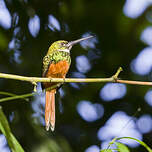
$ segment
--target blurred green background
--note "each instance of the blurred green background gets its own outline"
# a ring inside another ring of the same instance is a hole
[[[72,48],[71,53],[72,62],[70,70],[67,77],[75,77],[79,78],[92,77],[109,77],[113,75],[119,66],[122,66],[124,70],[120,76],[123,79],[148,81],[152,80],[152,0],[128,0],[124,1],[120,0],[115,1],[113,0],[73,0],[69,1],[63,0],[0,0],[0,72],[28,76],[35,76],[40,77],[42,73],[42,60],[48,49],[51,43],[57,40],[73,40],[90,35],[94,35],[94,38],[77,45]],[[114,84],[110,83],[106,84],[102,83],[81,84],[67,83],[60,90],[56,97],[56,127],[54,132],[50,132],[45,131],[44,122],[44,107],[45,97],[41,90],[40,84],[38,84],[38,94],[29,98],[29,102],[22,99],[5,102],[0,104],[9,121],[12,132],[18,140],[25,151],[32,152],[75,152],[79,151],[92,152],[99,152],[100,149],[106,148],[109,141],[116,136],[130,136],[145,141],[150,147],[152,142],[152,92],[151,87],[145,86],[135,86],[120,84]],[[19,95],[33,92],[33,87],[30,83],[5,79],[0,79],[0,91],[10,92]],[[145,151],[141,146],[132,141],[123,141],[134,151]],[[9,151],[6,140],[2,134],[0,136],[0,151],[5,152]],[[141,110],[136,116],[132,117],[140,106]],[[1,98],[7,97],[0,94]]]

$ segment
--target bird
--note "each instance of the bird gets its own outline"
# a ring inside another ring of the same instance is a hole
[[[73,45],[77,44],[85,40],[92,38],[94,36],[89,36],[82,38],[72,41],[69,42],[64,40],[58,40],[51,44],[46,55],[44,56],[43,60],[43,64],[42,77],[49,78],[65,78],[70,66],[71,62],[70,52]],[[52,82],[48,83],[48,82],[46,83],[42,83],[42,88],[45,89],[45,122],[46,130],[49,131],[50,127],[53,132],[55,128],[55,95],[58,88],[61,83]],[[58,87],[53,89],[48,89],[52,86],[56,84],[58,84]]]

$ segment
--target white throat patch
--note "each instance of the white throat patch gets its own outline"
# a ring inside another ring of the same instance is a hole
[[[58,51],[62,51],[65,52],[70,53],[70,50],[68,49],[63,49]]]

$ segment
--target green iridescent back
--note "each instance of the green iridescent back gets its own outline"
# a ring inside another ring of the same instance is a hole
[[[50,64],[55,64],[59,62],[60,61],[66,60],[69,64],[70,66],[71,62],[70,54],[69,52],[61,51],[64,50],[69,49],[65,46],[63,45],[68,43],[69,42],[62,40],[61,41],[57,41],[55,42],[50,46],[48,51],[46,55],[43,59],[43,76],[44,78],[46,74]]]

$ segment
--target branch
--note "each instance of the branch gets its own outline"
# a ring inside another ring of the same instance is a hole
[[[49,78],[33,77],[20,76],[18,75],[8,74],[0,73],[0,78],[8,79],[12,79],[17,80],[30,82],[35,85],[36,85],[37,82],[57,82],[62,83],[66,82],[68,83],[72,82],[74,83],[83,82],[87,82],[85,83],[90,82],[114,82],[117,78],[119,74],[122,70],[122,68],[119,68],[114,76],[113,76],[109,78]]]
[[[60,86],[62,82],[63,83],[66,82],[70,83],[71,82],[76,83],[81,82],[85,83],[101,82],[106,82],[121,83],[135,85],[145,85],[152,86],[152,82],[135,81],[125,80],[120,80],[118,77],[120,73],[122,70],[121,66],[117,71],[112,77],[108,78],[76,78],[64,78],[66,79],[60,78],[46,78],[32,77],[28,77],[16,75],[0,73],[0,78],[11,79],[30,82],[34,85],[34,91],[36,91],[36,88],[37,82],[57,82],[59,83],[52,86],[51,87],[46,89],[46,90],[51,89],[53,89]],[[38,93],[34,92],[32,93],[31,93],[20,95],[9,94],[12,97],[7,97],[0,99],[0,102],[2,102],[17,99],[22,99],[26,100],[26,98],[37,94]],[[2,92],[2,94],[6,95],[7,94]]]
[[[83,83],[81,82],[86,83],[91,83],[108,82],[121,83],[135,85],[145,85],[152,86],[152,82],[135,81],[127,80],[120,80],[118,77],[120,73],[122,70],[121,66],[117,71],[112,77],[106,78],[49,78],[35,77],[31,77],[21,76],[17,75],[9,74],[0,73],[0,78],[8,79],[12,79],[17,80],[30,82],[31,83],[32,83],[35,87],[38,82],[51,82],[66,83],[64,82],[69,83]]]
[[[109,78],[64,78],[66,79],[62,78],[49,78],[33,77],[29,77],[21,76],[17,75],[9,74],[0,73],[0,78],[11,79],[30,82],[33,84],[39,82],[57,82],[62,83],[66,82],[70,83],[71,82],[75,83],[82,82],[113,82],[114,80],[114,78],[113,77]]]

